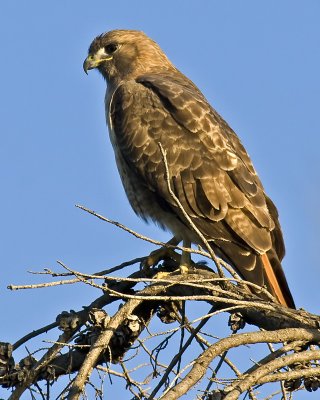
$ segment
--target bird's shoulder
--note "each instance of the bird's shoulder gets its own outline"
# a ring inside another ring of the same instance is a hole
[[[256,192],[256,186],[263,188],[250,158],[241,141],[235,132],[213,107],[209,104],[205,97],[194,83],[178,71],[175,73],[163,73],[139,76],[136,82],[149,89],[153,96],[159,100],[161,105],[183,131],[183,140],[190,144],[190,148],[195,148],[202,152],[203,161],[212,164],[217,163],[219,168],[228,172],[234,181],[241,186],[242,191]]]

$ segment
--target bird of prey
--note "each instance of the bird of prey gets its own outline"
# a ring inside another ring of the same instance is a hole
[[[117,165],[127,197],[134,211],[145,220],[151,220],[172,232],[177,242],[183,241],[185,247],[192,242],[203,246],[202,241],[190,226],[190,221],[207,241],[215,252],[233,266],[244,279],[260,286],[265,286],[278,302],[291,308],[295,307],[281,264],[285,249],[276,207],[267,195],[248,155],[236,134],[211,106],[196,85],[175,67],[156,43],[142,32],[131,30],[114,30],[96,37],[91,44],[83,66],[85,71],[97,68],[107,82],[105,102],[106,116]],[[169,182],[165,179],[167,166],[169,173]]]

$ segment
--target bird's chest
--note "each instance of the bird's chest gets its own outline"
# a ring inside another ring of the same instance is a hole
[[[126,159],[130,160],[131,163],[139,167],[148,160],[147,156],[152,156],[159,151],[155,147],[156,143],[162,140],[163,131],[162,127],[168,118],[168,114],[164,112],[158,98],[154,96],[150,90],[143,87],[135,82],[130,82],[125,85],[121,85],[111,95],[107,95],[106,102],[107,121],[109,128],[110,137],[113,147],[119,149]]]
[[[106,116],[110,139],[114,150],[116,162],[120,177],[128,199],[135,213],[146,220],[152,219],[157,222],[161,219],[162,210],[158,203],[157,198],[150,184],[145,180],[141,171],[145,170],[149,159],[148,150],[153,143],[148,134],[142,114],[145,114],[138,104],[142,97],[132,93],[128,93],[122,104],[121,109],[114,110],[113,95],[106,95]]]
[[[156,203],[153,192],[147,187],[139,177],[127,164],[121,153],[118,149],[115,152],[115,157],[117,166],[122,183],[128,199],[135,213],[141,217],[146,220],[155,218],[156,210],[154,210]]]

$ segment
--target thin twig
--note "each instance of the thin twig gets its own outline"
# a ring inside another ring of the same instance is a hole
[[[200,230],[194,224],[190,217],[184,209],[181,203],[173,191],[171,187],[170,176],[170,172],[168,166],[166,155],[166,151],[163,148],[161,143],[159,141],[158,145],[160,149],[165,167],[165,178],[167,183],[167,187],[170,194],[173,199],[176,203],[179,209],[188,222],[193,231],[197,234],[201,241],[205,246],[211,258],[214,262],[217,268],[219,274],[223,279],[224,274],[220,264],[220,261],[212,249],[212,248],[207,240]]]
[[[179,353],[173,358],[168,367],[165,373],[158,384],[154,389],[150,395],[148,400],[152,400],[166,381],[171,371],[178,361],[179,359],[185,351],[189,346],[196,335],[203,327],[209,320],[209,318],[202,320],[199,324],[194,330],[194,331],[187,340]]]
[[[76,207],[106,222],[116,226],[121,229],[129,233],[137,238],[156,245],[158,246],[165,247],[173,249],[178,249],[185,252],[201,255],[205,257],[210,259],[212,257],[209,253],[195,249],[190,248],[176,245],[171,245],[167,243],[155,240],[146,236],[142,235],[135,231],[116,221],[114,221],[99,214],[92,210],[91,210],[84,206],[80,205],[76,205]]]
[[[27,342],[29,340],[41,334],[49,331],[57,327],[59,323],[55,322],[38,329],[37,329],[26,335],[13,344],[13,350],[15,350],[23,344]]]

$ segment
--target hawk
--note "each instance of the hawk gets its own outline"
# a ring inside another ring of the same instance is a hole
[[[172,232],[177,243],[182,241],[187,248],[192,243],[203,245],[202,241],[192,228],[187,216],[217,254],[233,266],[244,279],[260,286],[265,286],[278,302],[291,308],[295,307],[281,264],[285,251],[284,243],[276,207],[267,195],[248,155],[236,134],[208,102],[196,85],[178,70],[155,42],[142,32],[131,30],[114,30],[96,37],[91,44],[83,66],[85,71],[97,68],[108,83],[105,100],[106,118],[118,168],[126,194],[135,213],[147,221],[151,220]],[[166,166],[169,172],[169,182],[166,181]],[[180,204],[175,200],[170,187]]]

